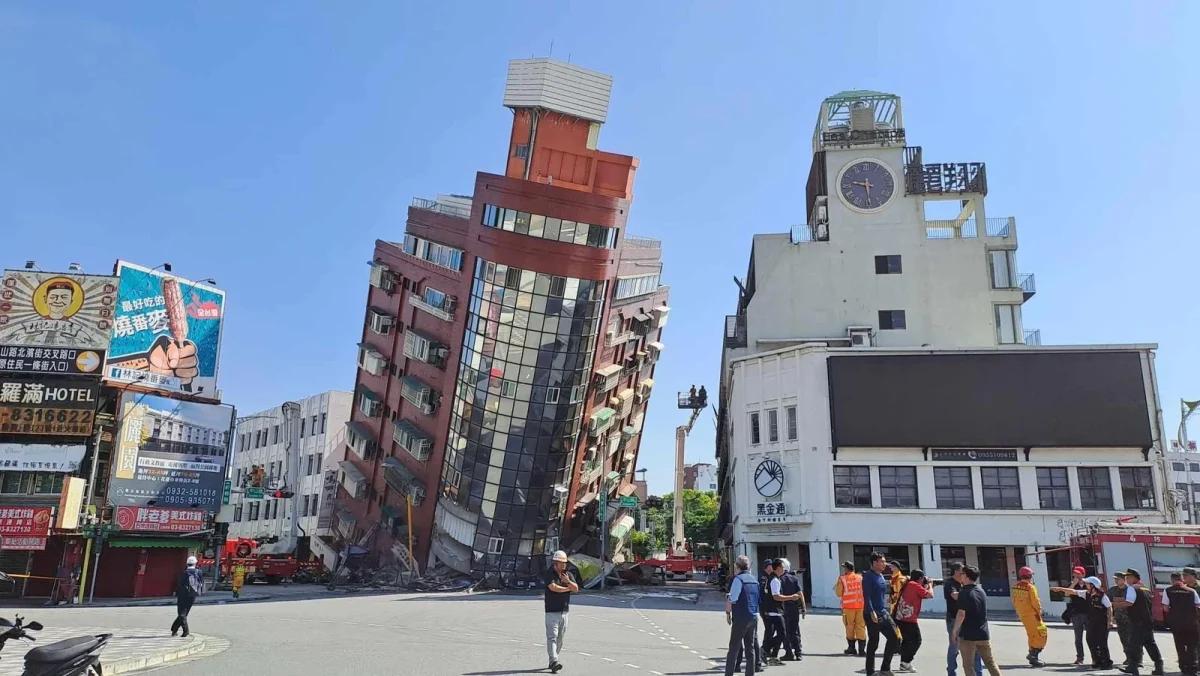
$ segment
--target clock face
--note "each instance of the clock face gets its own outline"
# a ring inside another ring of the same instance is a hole
[[[757,466],[754,476],[754,483],[757,490],[763,497],[771,498],[780,494],[784,484],[783,468],[776,460],[764,460]]]
[[[891,171],[884,165],[876,161],[863,159],[855,162],[843,169],[839,178],[839,193],[844,202],[853,209],[860,211],[874,211],[883,208],[891,199],[895,192],[895,179]]]

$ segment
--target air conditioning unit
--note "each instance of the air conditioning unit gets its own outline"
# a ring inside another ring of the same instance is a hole
[[[427,415],[433,415],[434,411],[434,405],[430,403],[426,403],[421,406],[422,412]]]
[[[445,311],[449,313],[453,313],[457,306],[458,299],[454,296],[450,296],[445,300],[444,307]]]
[[[851,347],[870,347],[872,344],[871,338],[872,330],[870,327],[848,327],[848,336]]]
[[[435,356],[441,359],[447,359],[449,351],[448,347],[444,346],[439,346],[434,350]]]

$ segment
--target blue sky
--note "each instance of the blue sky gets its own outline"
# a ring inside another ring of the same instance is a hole
[[[229,297],[220,377],[226,401],[247,412],[331,388],[352,388],[373,241],[400,238],[411,197],[470,191],[475,171],[502,171],[511,116],[500,104],[507,59],[548,54],[615,76],[614,91],[600,147],[640,158],[629,231],[662,239],[673,310],[641,455],[654,491],[670,490],[674,429],[685,417],[669,405],[669,392],[717,379],[722,320],[737,298],[731,277],[745,275],[750,237],[801,222],[812,129],[820,99],[841,89],[874,89],[901,94],[910,143],[924,146],[927,161],[987,161],[989,178],[988,214],[1018,218],[1021,270],[1036,273],[1039,293],[1025,308],[1025,324],[1050,344],[1157,342],[1159,380],[1167,427],[1174,436],[1180,397],[1200,398],[1200,325],[1195,284],[1200,245],[1195,209],[1200,141],[1190,116],[1200,109],[1200,68],[1194,55],[1200,4],[1184,2],[890,3],[728,3],[178,2],[65,3],[0,1],[0,266],[17,267],[30,258],[49,271],[79,261],[87,271],[106,271],[118,256],[151,267],[165,261],[191,279],[215,277]],[[712,460],[714,424],[706,415],[691,438],[688,461]]]

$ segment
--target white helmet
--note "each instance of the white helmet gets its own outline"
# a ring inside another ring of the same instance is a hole
[[[189,556],[186,561],[187,566],[192,567],[197,566],[197,558],[194,556]]]

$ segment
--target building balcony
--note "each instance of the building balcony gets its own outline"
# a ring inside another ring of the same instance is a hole
[[[647,237],[637,236],[626,236],[623,241],[623,246],[627,248],[652,249],[661,249],[661,240]]]
[[[471,210],[465,207],[422,198],[413,198],[412,203],[412,207],[419,209],[430,211],[466,220],[470,219]]]
[[[926,221],[926,239],[969,239],[979,237],[979,228],[976,219],[970,218],[961,221],[953,219]],[[1008,238],[1015,234],[1015,218],[1011,217],[985,218],[984,229],[985,237]]]
[[[393,424],[393,441],[416,459],[422,462],[428,461],[432,438],[410,422],[402,418],[398,418]]]
[[[605,407],[600,409],[591,415],[589,422],[588,430],[589,436],[598,436],[611,427],[616,419],[616,412],[614,409]]]
[[[1025,345],[1032,346],[1042,346],[1040,330],[1025,330],[1023,333],[1023,341]]]
[[[1036,287],[1034,275],[1031,273],[1027,273],[1018,275],[1018,285],[1023,293],[1024,300],[1028,300],[1034,296],[1036,292]]]
[[[636,334],[632,330],[617,333],[610,331],[606,333],[605,347],[614,347],[625,343],[636,338]]]
[[[828,223],[820,223],[818,224],[796,224],[792,225],[790,230],[791,236],[791,243],[796,244],[811,242],[828,242],[829,238]]]
[[[432,304],[422,297],[415,294],[410,294],[408,298],[408,303],[415,308],[444,321],[451,322],[454,320],[453,311],[455,307],[453,300],[448,298],[439,306]]]
[[[596,370],[596,387],[603,392],[607,392],[615,388],[620,381],[622,370],[621,364],[610,364]]]
[[[382,464],[384,469],[384,478],[389,487],[401,494],[415,506],[419,506],[425,497],[426,493],[423,483],[396,458],[387,457]]]

